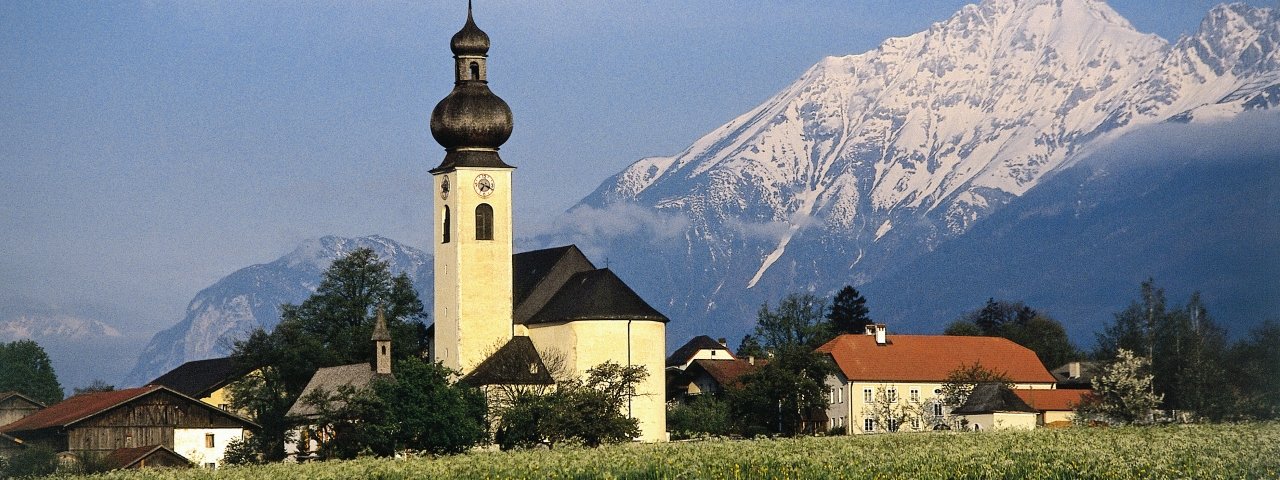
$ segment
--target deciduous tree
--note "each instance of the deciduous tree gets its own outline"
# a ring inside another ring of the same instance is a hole
[[[47,405],[51,405],[62,400],[64,393],[47,354],[39,344],[31,340],[20,340],[8,343],[0,343],[0,382],[0,391],[17,391]]]

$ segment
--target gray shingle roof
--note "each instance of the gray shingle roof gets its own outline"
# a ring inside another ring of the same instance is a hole
[[[288,415],[293,416],[312,416],[317,414],[316,408],[305,401],[308,395],[317,390],[322,389],[331,394],[338,392],[340,387],[349,385],[357,389],[363,389],[368,387],[376,376],[369,363],[365,362],[318,369],[308,383],[295,403],[289,408]],[[335,408],[342,405],[334,405]]]
[[[162,385],[197,399],[205,397],[247,373],[244,369],[238,367],[232,357],[224,357],[186,362],[148,383],[150,385]]]
[[[555,323],[579,320],[643,320],[667,322],[668,318],[653,308],[611,271],[606,268],[574,274],[547,303],[544,307],[523,323],[527,325],[545,323]]]
[[[516,336],[491,355],[458,382],[462,385],[472,386],[493,385],[553,385],[554,381],[529,337],[523,336]]]

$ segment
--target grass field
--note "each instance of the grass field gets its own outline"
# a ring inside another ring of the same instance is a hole
[[[108,474],[106,478],[131,479],[154,478],[226,479],[473,478],[658,478],[681,479],[724,478],[912,478],[916,479],[993,478],[1224,478],[1280,478],[1280,422],[1257,424],[1065,429],[1012,432],[896,434],[866,436],[616,445],[597,449],[572,448],[508,453],[480,452],[439,458],[365,459],[305,464],[225,468],[221,470],[149,471]]]

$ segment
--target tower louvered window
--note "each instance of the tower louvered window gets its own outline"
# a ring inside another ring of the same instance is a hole
[[[493,208],[488,204],[483,203],[477,206],[475,215],[476,223],[476,240],[493,240],[493,215],[494,217]]]

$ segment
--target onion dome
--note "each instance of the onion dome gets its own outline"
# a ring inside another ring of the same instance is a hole
[[[468,7],[468,14],[466,22],[462,29],[453,36],[450,43],[452,52],[458,56],[485,56],[490,46],[490,41],[488,35],[477,27],[472,16],[470,1]]]
[[[430,126],[432,137],[448,151],[444,160],[433,172],[444,171],[457,167],[495,167],[512,168],[501,160],[497,153],[498,148],[509,139],[513,128],[513,118],[509,106],[489,89],[487,79],[486,53],[489,47],[489,37],[475,25],[469,4],[466,25],[452,38],[451,47],[455,55],[455,82],[453,90],[437,104],[431,115]]]

